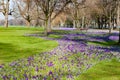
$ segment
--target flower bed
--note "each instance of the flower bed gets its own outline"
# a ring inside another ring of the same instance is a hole
[[[53,50],[49,52],[46,52],[32,56],[31,56],[27,58],[18,60],[8,64],[2,65],[0,67],[0,79],[7,80],[65,80],[69,79],[74,80],[78,76],[97,63],[98,63],[102,60],[108,60],[118,57],[116,58],[120,59],[120,53],[119,55],[120,49],[119,47],[110,46],[108,47],[104,46],[100,46],[92,45],[87,44],[88,41],[100,41],[102,42],[106,40],[110,40],[103,37],[101,37],[105,34],[102,35],[101,33],[99,36],[94,35],[95,33],[92,34],[88,33],[82,33],[78,34],[67,34],[63,36],[66,36],[62,38],[57,40],[59,44],[60,45]]]

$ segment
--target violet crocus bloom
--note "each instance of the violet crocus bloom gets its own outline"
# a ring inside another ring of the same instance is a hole
[[[0,68],[3,68],[2,64],[1,66],[0,64]]]
[[[33,57],[29,57],[28,60],[28,62],[34,60],[34,58]]]
[[[36,68],[37,73],[39,70],[38,65]]]
[[[67,77],[68,78],[72,78],[73,77],[70,73]]]
[[[6,80],[7,76],[3,76],[2,78],[4,79],[2,80]]]
[[[115,40],[113,41],[119,40],[119,36],[110,36],[109,39],[111,40]]]
[[[26,80],[29,80],[27,77]]]
[[[12,66],[14,66],[18,63],[14,62],[13,62],[9,65]]]
[[[35,79],[38,77],[34,76],[31,78]]]
[[[43,80],[47,80],[45,76],[43,79]]]
[[[27,78],[27,74],[24,74],[24,77]]]
[[[48,62],[47,65],[48,67],[52,67],[54,65],[53,62]]]
[[[51,72],[50,70],[49,75],[53,75],[52,70]]]
[[[17,80],[16,76],[15,78],[14,76],[13,80]]]

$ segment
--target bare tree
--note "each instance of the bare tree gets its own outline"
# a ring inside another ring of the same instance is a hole
[[[27,27],[28,26],[29,27],[32,20],[34,20],[35,14],[34,14],[36,6],[34,2],[32,1],[34,0],[15,0],[15,1],[17,5],[20,16],[25,19]]]
[[[0,7],[0,12],[2,12],[5,17],[5,21],[4,25],[7,29],[8,25],[8,15],[12,15],[13,10],[10,10],[9,8],[9,4],[10,0],[1,0],[0,3],[1,4]]]
[[[72,0],[72,3],[67,6],[65,12],[72,18],[73,22],[73,27],[76,28],[88,28],[93,20],[95,19],[93,18],[97,18],[95,16],[96,14],[99,15],[102,13],[96,4],[98,3],[98,0]]]
[[[119,28],[119,39],[118,43],[120,44],[120,1],[118,0],[117,1],[117,25]]]
[[[110,34],[113,28],[116,23],[115,24],[116,20],[116,0],[98,0],[98,4],[97,5],[100,10],[101,10],[101,14],[97,17],[98,25],[98,26],[100,29],[108,27],[109,31],[109,35]]]
[[[84,7],[85,9],[84,4],[86,0],[72,0],[72,4],[71,2],[66,8],[65,11],[69,16],[70,17],[72,18],[73,22],[73,27],[76,28],[80,27],[80,20],[83,15],[84,17]]]
[[[51,27],[60,26],[64,26],[67,19],[67,14],[66,14],[63,12],[61,13],[55,18],[51,21]],[[57,14],[53,13],[51,17],[52,17]]]
[[[60,14],[66,5],[72,1],[70,0],[33,0],[35,1],[37,6],[38,6],[38,9],[42,12],[40,13],[44,16],[40,17],[42,16],[38,17],[43,20],[45,23],[44,30],[45,28],[45,33],[47,36],[50,31],[51,33],[51,22],[56,16]],[[55,14],[53,17],[52,14],[55,13]]]

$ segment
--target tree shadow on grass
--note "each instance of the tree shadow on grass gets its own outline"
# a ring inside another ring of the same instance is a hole
[[[89,70],[81,75],[80,74],[79,80],[83,80],[81,79],[86,80],[120,80],[120,67],[119,69],[120,65],[120,62],[116,61],[112,61],[108,62],[102,61],[104,62],[101,62],[98,64],[89,69]]]
[[[16,57],[13,53],[17,52],[16,51],[15,46],[9,43],[0,43],[0,60],[4,62],[9,62],[10,59],[11,61],[11,59]]]
[[[118,36],[118,33],[111,33],[113,34],[108,35],[110,34],[101,34],[101,36],[96,36],[88,35],[89,38],[97,40],[101,40],[101,42],[99,41],[90,41],[97,44],[109,45],[107,46],[115,45],[116,44],[117,46],[117,41],[115,39],[111,40],[110,37],[113,36]],[[118,44],[118,46],[119,46],[119,45]]]
[[[117,41],[113,40],[110,39],[110,36],[115,36],[113,35],[118,36],[118,33],[113,33],[110,35],[106,33],[101,33],[103,32],[99,33],[100,32],[96,33],[95,32],[91,33],[89,32],[87,33],[76,32],[70,31],[66,31],[62,30],[64,31],[59,30],[55,30],[50,34],[54,35],[56,35],[51,37],[51,38],[48,36],[49,39],[56,40],[61,40],[72,41],[76,42],[80,44],[83,44],[87,46],[89,42],[90,43],[94,43],[91,45],[96,45],[106,47],[108,48],[103,48],[100,49],[106,50],[118,52],[120,52],[120,45],[117,44]],[[107,47],[111,47],[109,48]],[[82,38],[83,37],[85,38]]]
[[[103,33],[105,34],[98,34],[98,37],[95,33],[95,35],[91,35],[90,33],[85,34],[81,33],[81,34],[76,34],[75,37],[77,35],[79,37],[80,36],[84,36],[84,38],[83,39],[79,38],[70,39],[72,41],[80,43],[80,44],[83,43],[87,45],[88,45],[89,41],[91,43],[95,43],[92,45],[96,44],[94,45],[101,46],[101,47],[97,48],[105,51],[119,52],[120,52],[120,45],[117,44],[117,41],[113,40],[115,39],[111,40],[110,37],[111,36],[118,36],[118,33],[112,33],[111,35],[107,34]],[[94,34],[93,32],[92,34]],[[68,37],[69,38],[69,34]]]
[[[116,42],[113,41],[105,42],[93,41],[88,41],[88,42],[100,45],[107,46],[115,46]],[[117,45],[116,44],[116,46],[117,46]]]
[[[110,35],[96,36],[88,35],[89,39],[90,38],[95,40],[91,41],[88,40],[88,42],[93,43],[98,45],[102,45],[104,47],[99,47],[99,49],[110,51],[116,52],[120,52],[120,45],[116,42],[118,41],[112,40],[111,41],[110,36],[116,35],[114,36],[118,35],[117,36],[119,35],[117,33],[113,33]],[[99,41],[96,40],[101,40]]]
[[[2,61],[3,63],[10,62],[19,58],[24,58],[24,57],[28,57],[28,55],[30,55],[30,54],[27,53],[32,52],[33,53],[33,52],[36,52],[36,51],[34,51],[34,49],[31,49],[32,48],[24,49],[24,48],[19,49],[18,46],[13,45],[9,43],[0,43],[0,61]],[[32,53],[31,55],[33,55]],[[38,51],[38,50],[37,50]]]

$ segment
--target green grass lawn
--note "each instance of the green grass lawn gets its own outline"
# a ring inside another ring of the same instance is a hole
[[[30,33],[34,33],[39,32],[44,30],[40,28],[22,28],[24,27],[20,28],[12,27],[10,28],[0,28],[0,64],[10,62],[17,59],[27,57],[35,54],[39,54],[40,52],[44,52],[52,49],[57,46],[57,42],[48,40],[40,39],[42,38],[30,37],[24,35]]]
[[[80,77],[75,77],[75,80],[120,80],[120,62],[117,60],[114,59],[110,61],[102,61],[97,64],[89,69],[84,73],[79,76]],[[104,46],[119,46],[117,43],[117,41],[112,41],[104,42],[106,41],[102,42],[96,42],[98,41],[94,42],[89,42],[88,40],[88,44],[94,45],[98,45],[99,47],[99,45]],[[57,37],[58,38],[61,36],[59,35],[56,34],[56,35],[50,37],[55,38]],[[58,31],[59,33],[62,31]],[[74,58],[73,56],[72,60]],[[64,80],[66,80],[65,78]]]
[[[76,80],[120,80],[120,62],[116,60],[113,60],[109,61],[103,61],[94,66],[78,77]]]
[[[45,40],[41,38],[26,36],[24,35],[26,34],[35,33],[39,33],[43,32],[43,29],[41,28],[31,28],[17,27],[19,28],[13,27],[9,27],[11,28],[0,28],[0,64],[5,63],[6,63],[19,59],[23,58],[27,58],[27,57],[32,55],[39,54],[42,52],[48,51],[52,49],[58,45],[58,43],[54,41],[46,40]],[[98,63],[77,77],[73,75],[75,79],[76,80],[120,80],[120,63],[118,60],[114,59],[109,61],[106,60],[105,62],[105,60]],[[35,58],[35,63],[37,66],[40,59],[41,62],[41,59],[43,60],[42,63],[44,63],[42,66],[47,65],[45,64],[49,61],[52,61],[54,65],[54,69],[53,67],[47,67],[46,70],[40,71],[41,72],[45,75],[51,70],[54,72],[59,70],[60,69],[65,72],[64,73],[65,79],[63,76],[62,80],[66,80],[67,73],[68,74],[69,74],[66,64],[64,68],[62,66],[63,62],[58,60],[59,56],[54,55],[54,57],[50,57],[47,55],[42,55],[44,54],[37,56],[39,55],[34,56]],[[56,34],[52,34],[47,37],[58,39],[63,37],[62,36],[62,35],[71,33],[72,32],[62,31],[56,31]],[[113,45],[114,42],[88,42],[88,44],[94,45],[109,46]],[[70,56],[66,59],[68,59],[67,64],[68,64],[72,63],[70,61],[74,59],[77,65],[77,58],[81,57],[81,54],[75,54]],[[69,67],[74,73],[72,74],[78,74],[76,73],[79,69],[77,67]],[[12,70],[11,73],[9,67],[11,66],[7,65],[7,73],[11,74]],[[94,62],[97,60],[93,59],[89,59],[88,62],[90,61]],[[46,60],[43,59],[42,58],[42,56],[46,56]],[[34,69],[33,67],[29,67],[29,69]],[[34,71],[29,71],[32,72],[34,74],[35,71],[33,70]],[[18,67],[16,68],[21,70],[21,66],[19,69]],[[17,73],[13,71],[13,74],[15,74]],[[27,67],[23,69],[27,69],[28,67]],[[3,73],[5,72],[3,69]],[[87,61],[87,58],[86,59]]]

